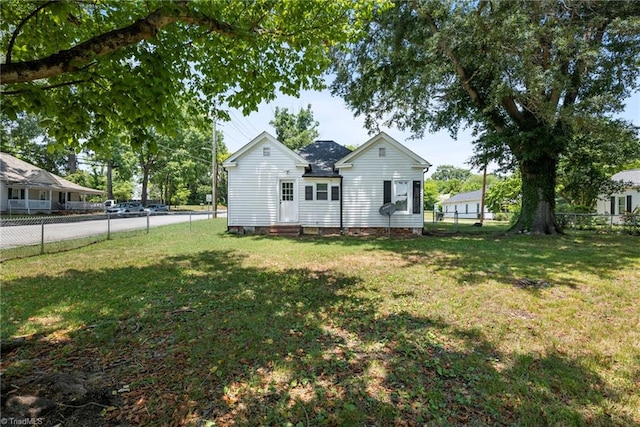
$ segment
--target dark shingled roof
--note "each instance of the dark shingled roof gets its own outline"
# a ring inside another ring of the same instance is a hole
[[[308,161],[311,167],[305,172],[304,177],[339,177],[338,172],[334,170],[334,164],[339,160],[351,153],[351,150],[331,140],[318,140],[300,149],[298,153],[301,157]]]

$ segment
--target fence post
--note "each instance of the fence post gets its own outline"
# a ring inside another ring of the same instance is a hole
[[[190,231],[192,231],[192,213],[189,213],[189,217]],[[207,215],[208,217],[208,214]]]
[[[41,255],[44,254],[44,218],[42,218],[41,221],[41,244],[40,253]]]
[[[458,233],[458,212],[457,209],[454,213],[454,232]]]
[[[107,214],[107,224],[108,228],[107,235],[107,240],[110,240],[110,216],[111,215]]]
[[[146,230],[147,234],[149,234],[150,224],[150,212],[147,212],[146,219]]]

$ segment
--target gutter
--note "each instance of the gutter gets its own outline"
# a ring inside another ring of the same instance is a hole
[[[344,195],[343,188],[343,177],[344,176],[340,175],[340,224],[340,234],[344,236],[343,219],[343,193]]]

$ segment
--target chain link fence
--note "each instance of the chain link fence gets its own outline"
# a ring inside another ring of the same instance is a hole
[[[566,230],[608,231],[616,231],[634,235],[640,235],[640,214],[628,213],[620,215],[602,214],[574,213],[556,213],[556,218],[559,224]]]
[[[621,233],[633,235],[640,235],[640,214],[628,213],[620,215],[579,213],[556,213],[556,220],[563,230],[568,231],[589,231],[602,232]],[[425,214],[425,227],[428,229],[436,229],[440,223],[454,231],[458,231],[458,226],[465,226],[472,225],[478,222],[476,219],[460,218],[455,215],[452,217],[445,217],[438,212],[434,213],[429,212]],[[517,218],[513,213],[502,213],[494,215],[494,220],[485,220],[485,223],[500,224],[508,225]]]
[[[0,218],[0,261],[68,250],[110,239],[117,233],[148,234],[154,227],[176,223],[211,218],[211,212],[175,214],[161,215],[144,215],[137,217],[123,217],[103,214],[9,218]]]

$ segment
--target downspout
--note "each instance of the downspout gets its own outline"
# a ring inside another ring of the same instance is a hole
[[[226,209],[226,218],[227,228],[227,232],[228,234],[230,230],[229,223],[229,204],[230,200],[229,195],[229,188],[230,184],[229,179],[227,173],[227,179],[226,186],[227,184]],[[228,173],[228,171],[224,166],[222,167],[223,171],[224,171]]]
[[[344,236],[343,215],[343,193],[344,195],[343,188],[343,177],[344,176],[340,175],[340,187],[339,185],[340,191],[340,204],[339,202],[340,210],[340,234]]]
[[[425,231],[424,218],[424,205],[425,207],[424,190],[425,180],[424,175],[429,171],[429,167],[428,167],[424,169],[423,170],[423,174],[421,186],[422,192],[420,199],[421,201],[422,223],[422,234],[424,235]],[[435,204],[434,206],[434,210],[433,214],[435,217]]]

